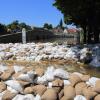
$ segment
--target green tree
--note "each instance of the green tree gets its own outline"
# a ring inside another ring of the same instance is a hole
[[[43,27],[43,28],[52,29],[53,28],[52,24],[45,23]]]
[[[19,24],[20,29],[25,28],[28,30],[31,30],[31,26],[27,25],[27,24],[23,22]]]
[[[83,27],[84,31],[84,42],[86,42],[86,36],[87,34],[87,38],[88,42],[91,42],[91,34],[89,33],[93,33],[94,34],[94,38],[95,42],[99,42],[99,38],[100,24],[100,0],[55,0],[54,6],[62,12],[64,16],[64,20],[66,24],[68,22],[72,21],[70,22],[74,22],[78,25],[82,25],[80,26]]]
[[[12,30],[16,30],[19,29],[19,22],[20,21],[16,20],[11,23],[12,24],[7,25],[7,29],[8,28]]]
[[[15,31],[20,30],[22,30],[22,28],[26,28],[28,30],[32,29],[30,28],[32,27],[23,22],[21,23],[20,24],[18,20],[16,20],[11,23],[12,24],[7,25],[7,28],[13,30],[17,30]]]
[[[6,26],[0,23],[0,35],[6,32],[7,32]]]

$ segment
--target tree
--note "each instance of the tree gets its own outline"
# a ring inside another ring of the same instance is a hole
[[[12,24],[7,25],[7,29],[8,28],[12,30],[16,30],[19,29],[19,22],[20,21],[16,20],[11,23]]]
[[[0,23],[0,34],[2,34],[6,32],[7,32],[6,26]]]
[[[23,22],[19,24],[20,29],[25,28],[28,30],[31,30],[31,27],[25,23]]]
[[[74,22],[78,25],[82,25],[80,26],[83,27],[85,35],[84,33],[84,42],[86,42],[86,34],[88,39],[88,42],[91,42],[91,33],[94,34],[94,38],[95,42],[99,42],[99,38],[100,24],[100,0],[55,0],[54,6],[62,12],[64,16],[64,20],[66,24],[68,22],[72,21],[70,22]]]
[[[32,28],[30,26],[23,22],[21,23],[20,24],[18,20],[16,20],[11,23],[12,24],[7,25],[7,28],[12,30],[15,31],[19,31],[20,30],[21,32],[22,28],[27,28],[25,29],[30,30]]]
[[[43,27],[43,28],[52,29],[53,28],[52,24],[45,23]]]

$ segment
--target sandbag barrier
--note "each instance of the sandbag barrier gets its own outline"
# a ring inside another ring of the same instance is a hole
[[[8,44],[0,44],[0,60],[9,60],[26,61],[33,61],[37,62],[42,61],[55,59],[64,60],[70,60],[78,62],[87,63],[91,65],[92,66],[100,67],[100,45],[88,46],[82,46],[84,47],[78,46],[72,46],[72,47],[68,45],[64,44],[50,43],[30,43],[24,44],[18,43],[12,44],[14,43],[10,43]]]
[[[70,73],[60,68],[56,69],[52,66],[47,66],[49,67],[45,70],[42,68],[36,68],[35,70],[31,67],[18,66],[16,65],[12,66],[0,65],[0,100],[100,100],[100,78],[94,77],[89,76],[91,75],[84,75],[78,72]]]

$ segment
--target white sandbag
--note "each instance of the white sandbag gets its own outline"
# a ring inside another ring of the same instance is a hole
[[[1,51],[3,52],[0,52],[0,60],[4,60],[3,59],[5,56],[6,55],[5,52]]]
[[[34,100],[34,96],[32,94],[28,94],[24,95],[19,94],[15,96],[12,100]],[[37,100],[38,100],[38,99],[37,98]]]
[[[17,79],[19,80],[26,81],[32,83],[33,81],[32,77],[31,79],[29,75],[30,74],[22,74],[20,75],[19,75]]]
[[[24,100],[34,100],[34,96],[31,94],[26,94],[23,99]]]
[[[48,88],[52,88],[52,82],[50,82],[49,81],[47,89]]]
[[[70,85],[72,83],[68,80],[63,80],[64,82],[64,87],[66,85]]]
[[[2,100],[3,95],[5,94],[6,90],[0,93],[0,100]]]
[[[21,72],[24,68],[25,67],[15,65],[14,68],[15,73]]]
[[[19,94],[15,96],[12,100],[23,100],[24,99],[24,95]]]
[[[53,81],[54,80],[54,76],[53,73],[46,73],[45,76],[46,76],[46,80],[49,81]]]
[[[42,56],[38,56],[35,58],[35,62],[39,62],[42,58]]]
[[[4,83],[6,84],[10,87],[14,89],[19,92],[22,92],[23,90],[22,86],[20,85],[21,84],[14,80],[9,80]]]
[[[7,90],[8,90],[12,93],[18,94],[17,93],[19,92],[14,89],[8,86],[7,85]]]
[[[74,48],[70,48],[66,53],[66,55],[65,56],[69,59],[73,59],[77,58],[77,54],[76,53],[73,49]]]
[[[68,79],[69,77],[69,73],[64,70],[59,68],[60,69],[56,69],[54,72],[54,76],[56,76],[64,79]]]
[[[74,99],[75,100],[86,100],[86,98],[85,97],[81,95],[77,95]]]
[[[33,71],[28,71],[27,73],[30,78],[33,79],[35,74],[35,72]]]
[[[34,100],[41,100],[41,98],[39,94],[37,94],[35,98],[34,96]]]
[[[91,66],[96,67],[100,67],[100,57],[97,56],[94,58],[93,59],[90,63]]]
[[[49,81],[53,81],[54,79],[54,72],[55,70],[53,66],[49,67],[48,66],[46,73],[45,71],[46,80]]]
[[[3,72],[9,69],[8,68],[8,67],[4,65],[0,65],[0,71]]]
[[[38,77],[36,81],[38,85],[39,84],[47,84],[47,80],[45,75],[41,76],[43,77]]]
[[[99,80],[100,80],[100,79],[95,77],[92,77],[85,83],[93,87],[95,87],[96,81]]]

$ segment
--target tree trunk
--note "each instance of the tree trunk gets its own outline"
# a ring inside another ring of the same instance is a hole
[[[84,35],[83,39],[84,38],[83,42],[86,43],[86,25],[83,25],[82,27],[84,30],[84,34],[83,37]]]
[[[95,29],[94,34],[94,41],[95,43],[99,43],[99,30],[97,29]]]

